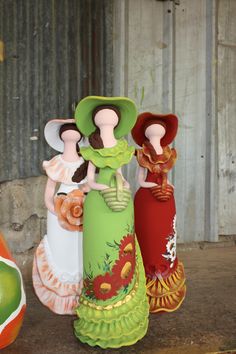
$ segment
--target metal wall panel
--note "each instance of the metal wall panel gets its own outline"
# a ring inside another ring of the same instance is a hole
[[[123,63],[124,73],[119,69],[119,74],[115,74],[115,85],[116,91],[128,95],[136,101],[140,112],[147,111],[164,113],[175,112],[179,118],[179,128],[178,135],[174,144],[178,153],[177,163],[172,173],[172,181],[176,188],[178,242],[185,242],[209,240],[218,241],[217,218],[217,207],[214,199],[217,183],[216,167],[215,138],[213,132],[215,128],[215,110],[213,73],[215,69],[215,6],[215,2],[210,0],[181,0],[177,6],[173,1],[158,2],[160,1],[129,0],[124,2],[117,0],[116,5],[119,16],[115,17],[115,31],[121,35],[125,27],[124,42],[118,41],[117,46],[121,47],[120,51],[123,55]],[[128,167],[127,174],[134,190],[138,187],[135,181],[137,163],[133,161]]]
[[[219,223],[220,228],[219,230],[221,235],[229,235],[236,234],[236,98],[236,10],[236,1],[232,0],[219,0],[218,17],[218,93],[218,120],[219,142]]]
[[[51,157],[53,152],[48,148],[43,137],[44,124],[50,119],[57,117],[72,117],[74,104],[87,94],[110,94],[112,83],[112,64],[109,53],[112,53],[112,15],[112,3],[106,0],[0,0],[0,38],[5,46],[5,60],[0,63],[0,148],[1,152],[0,167],[0,181],[39,175],[41,171],[41,163],[43,159]]]
[[[211,130],[216,128],[210,124],[214,119],[214,103],[212,97],[212,69],[214,65],[213,41],[212,20],[214,16],[213,1],[192,1],[182,0],[175,10],[175,48],[176,52],[174,66],[174,109],[179,118],[180,128],[176,140],[176,147],[179,154],[179,158],[174,173],[174,183],[176,187],[176,196],[178,213],[180,241],[185,242],[206,240],[211,241],[218,241],[218,232],[214,224],[217,220],[216,212],[217,208],[212,204],[213,196],[218,191],[211,187],[215,184],[216,174],[211,180],[211,171],[214,167],[213,157],[210,152],[213,142],[211,138],[212,134]]]

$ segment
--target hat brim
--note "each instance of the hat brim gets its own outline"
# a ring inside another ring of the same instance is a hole
[[[44,132],[45,139],[50,147],[59,152],[63,152],[64,150],[64,143],[61,139],[59,135],[59,132],[62,125],[67,124],[76,123],[74,119],[53,119],[48,122],[45,127]],[[81,146],[85,145],[81,142],[80,143],[80,147]]]
[[[96,130],[96,126],[95,126],[92,118],[92,114],[95,108],[99,106],[106,105],[112,105],[118,108],[120,112],[120,119],[119,124],[115,127],[114,132],[115,137],[119,139],[129,133],[136,121],[137,117],[137,109],[134,102],[128,98],[124,97],[112,97],[92,96],[88,96],[81,100],[77,106],[75,113],[75,117],[76,123],[80,131],[86,136],[88,136]]]
[[[131,133],[134,140],[139,146],[143,146],[142,145],[147,138],[145,135],[145,131],[149,121],[151,125],[151,123],[157,121],[161,121],[165,124],[166,128],[166,131],[164,137],[160,140],[161,146],[166,146],[171,143],[174,139],[177,133],[178,127],[178,120],[177,116],[171,113],[169,114],[155,114],[148,112],[144,112],[138,116],[137,121]]]

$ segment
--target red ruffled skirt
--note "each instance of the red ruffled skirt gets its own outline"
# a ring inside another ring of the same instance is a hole
[[[176,212],[174,196],[172,195],[168,201],[158,201],[153,195],[150,188],[140,188],[137,192],[134,199],[135,213],[135,228],[143,259],[146,276],[146,285],[150,308],[150,312],[170,312],[174,311],[180,306],[184,299],[186,291],[184,267],[182,263],[177,260],[176,253],[176,231],[175,226],[176,216]]]

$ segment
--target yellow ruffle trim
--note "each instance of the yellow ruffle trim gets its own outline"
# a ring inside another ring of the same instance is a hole
[[[146,287],[150,310],[151,313],[164,312],[172,312],[178,309],[182,303],[185,297],[186,291],[184,266],[180,261],[174,273],[169,276],[169,277],[164,279],[160,276],[158,279],[154,280],[148,277],[146,279]]]

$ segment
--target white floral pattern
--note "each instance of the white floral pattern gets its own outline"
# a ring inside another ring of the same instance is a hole
[[[175,214],[173,221],[173,234],[170,234],[167,238],[168,242],[166,244],[166,253],[161,255],[163,256],[163,257],[170,261],[170,268],[172,268],[174,264],[174,262],[176,258],[176,242],[177,238],[176,223],[176,216]]]

